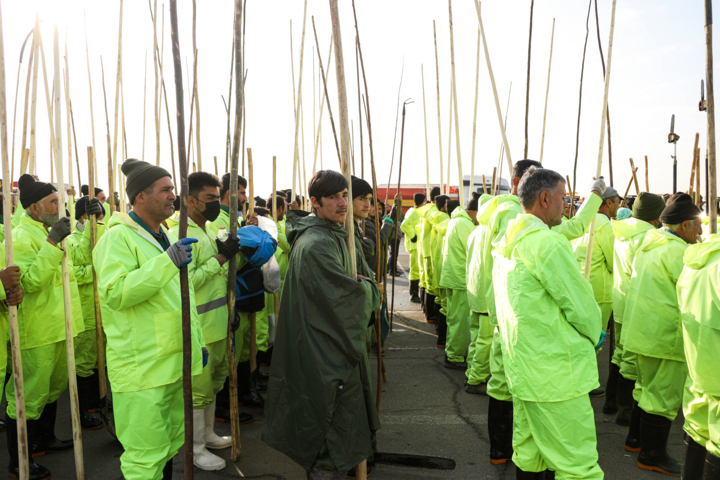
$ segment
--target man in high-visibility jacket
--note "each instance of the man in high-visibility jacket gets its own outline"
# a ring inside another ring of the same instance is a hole
[[[118,438],[125,449],[120,461],[123,475],[126,480],[155,480],[172,478],[172,459],[183,444],[184,439],[182,305],[179,270],[192,261],[192,244],[198,241],[190,237],[179,240],[162,226],[162,221],[173,213],[174,187],[169,173],[160,167],[129,158],[122,164],[122,172],[127,176],[126,191],[133,208],[127,215],[116,211],[110,219],[105,233],[93,252],[93,258],[99,281],[99,296],[107,342],[108,373],[113,392],[114,416]],[[192,375],[198,377],[208,356],[198,316],[194,289],[191,281],[188,290],[191,320]]]
[[[403,222],[400,227],[405,236],[405,246],[406,250],[410,256],[410,284],[409,288],[410,300],[413,303],[422,303],[419,294],[419,286],[420,276],[418,248],[418,235],[417,231],[420,226],[421,217],[418,213],[418,209],[427,203],[427,199],[425,195],[421,193],[415,193],[413,198],[414,206],[407,211]]]

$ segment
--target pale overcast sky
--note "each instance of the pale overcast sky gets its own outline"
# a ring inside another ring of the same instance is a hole
[[[702,1],[678,3],[652,0],[618,0],[609,101],[611,114],[614,184],[623,193],[630,179],[629,157],[634,159],[643,191],[646,154],[649,159],[650,191],[664,194],[672,189],[672,146],[667,143],[671,114],[676,114],[676,132],[682,137],[678,145],[678,189],[688,189],[694,134],[699,132],[704,171],[706,116],[697,109],[705,65]],[[406,117],[403,183],[424,183],[426,159],[421,68],[424,64],[431,182],[439,182],[438,124],[433,25],[435,19],[439,53],[443,162],[447,169],[450,85],[450,51],[447,1],[358,0],[356,4],[369,90],[378,184],[387,183],[392,155],[398,85],[403,61],[405,68],[400,100],[413,98]],[[52,22],[58,22],[62,44],[67,26],[71,93],[83,184],[87,182],[86,146],[92,145],[83,17],[86,9],[92,84],[96,147],[101,186],[107,187],[107,145],[100,62],[103,56],[111,136],[113,131],[119,0],[6,0],[2,3],[4,27],[9,136],[12,143],[13,111],[20,48],[39,8],[49,79],[52,83]],[[290,188],[294,142],[293,86],[290,59],[290,19],[297,89],[303,17],[302,0],[247,0],[246,42],[248,146],[254,151],[256,193],[266,197],[272,186],[272,155],[278,156],[278,188]],[[544,165],[572,178],[577,120],[579,83],[588,2],[579,0],[536,1],[534,10],[529,121],[529,158],[539,158],[552,22],[556,20],[544,153]],[[197,0],[198,87],[201,111],[201,144],[204,170],[214,173],[213,156],[217,156],[221,175],[225,164],[226,114],[221,96],[228,93],[234,1],[227,0]],[[487,42],[503,111],[512,80],[512,92],[507,130],[513,161],[523,158],[525,99],[530,0],[488,0],[481,2]],[[145,161],[155,162],[153,28],[146,0],[124,0],[123,67],[128,157],[142,158],[144,61],[148,52]],[[478,23],[472,0],[455,0],[452,5],[463,174],[470,174]],[[604,85],[593,8],[586,56],[578,162],[578,191],[584,192],[596,167]],[[313,161],[313,39],[311,18],[314,14],[324,65],[327,59],[331,27],[327,0],[309,0],[308,5],[303,73],[304,134],[306,173],[309,180]],[[485,58],[480,54],[475,173],[490,175],[499,158],[501,139]],[[360,147],[352,8],[349,0],[340,0],[340,5],[350,117],[355,127],[356,170],[360,171]],[[42,74],[38,81],[37,124],[38,172],[43,180],[49,181],[49,142]],[[178,8],[183,81],[186,86],[185,56],[192,76],[192,1],[180,0]],[[165,31],[164,74],[176,143],[175,94],[170,38],[169,2],[165,2]],[[15,171],[19,171],[24,93],[29,51],[27,47],[21,71],[15,140]],[[326,107],[323,119],[323,166],[339,168]],[[612,0],[598,0],[601,41],[606,60]],[[170,169],[170,150],[164,106],[161,124],[161,164]],[[337,122],[338,106],[334,61],[329,87],[331,106]],[[453,133],[451,184],[458,185],[457,150]],[[63,158],[67,165],[67,137],[63,99]],[[365,177],[370,181],[367,136],[365,129]],[[400,138],[399,131],[392,180],[396,183]],[[190,102],[185,88],[186,129],[189,123]],[[606,147],[603,171],[608,178]],[[164,3],[158,1],[159,18]]]

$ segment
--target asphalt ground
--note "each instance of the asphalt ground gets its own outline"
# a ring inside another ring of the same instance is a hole
[[[449,457],[456,461],[456,468],[450,472],[384,465],[377,465],[372,472],[372,479],[402,480],[419,479],[515,479],[515,468],[511,462],[500,466],[491,465],[488,460],[489,446],[487,431],[488,397],[464,393],[464,372],[444,368],[444,351],[435,347],[434,328],[425,322],[419,305],[409,303],[407,274],[409,258],[402,248],[399,262],[403,270],[395,282],[395,312],[392,331],[386,341],[384,361],[387,373],[387,382],[382,385],[380,415],[383,427],[377,433],[378,449],[383,452],[420,454]],[[221,472],[205,472],[196,468],[194,477],[199,480],[245,478],[250,479],[305,480],[304,470],[284,455],[266,446],[260,439],[263,420],[262,410],[241,407],[241,411],[254,414],[254,422],[241,426],[242,442],[242,459],[236,463],[230,462],[230,449],[213,452],[226,459],[228,466]],[[615,425],[613,416],[602,414],[604,397],[591,399],[595,414],[599,463],[607,479],[639,480],[669,478],[660,474],[640,470],[636,465],[637,455],[624,451],[623,446],[628,428]],[[105,429],[83,432],[83,447],[85,478],[89,480],[121,480],[120,459],[123,448]],[[73,451],[39,457],[36,461],[52,471],[54,479],[76,479]],[[60,439],[72,438],[68,392],[59,399],[56,433]],[[668,447],[669,454],[679,460],[682,455],[682,416],[681,412],[673,424]],[[608,371],[608,349],[604,348],[598,357],[601,383],[605,383]],[[8,459],[5,434],[0,434],[0,468],[4,469]],[[174,479],[183,478],[182,448],[174,460]],[[217,434],[229,435],[229,425],[217,423]],[[376,357],[371,353],[371,366],[374,374],[377,370]]]

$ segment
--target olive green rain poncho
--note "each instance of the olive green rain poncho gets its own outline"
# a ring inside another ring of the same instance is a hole
[[[371,433],[381,427],[374,404],[366,345],[366,332],[371,313],[379,306],[380,296],[377,284],[371,277],[358,282],[351,277],[351,261],[345,242],[346,232],[343,227],[302,211],[289,211],[287,217],[286,231],[291,251],[280,308],[280,315],[267,394],[262,440],[271,447],[282,452],[309,471],[319,453],[323,449],[323,468],[328,468],[327,462],[330,458],[334,469],[345,472],[372,454]]]

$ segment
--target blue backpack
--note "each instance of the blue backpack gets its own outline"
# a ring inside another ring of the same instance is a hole
[[[267,232],[255,226],[248,226],[239,229],[237,233],[241,246],[240,250],[243,256],[248,263],[239,270],[236,275],[236,310],[247,313],[259,312],[265,307],[263,275],[261,267],[266,264],[275,253],[277,246],[277,241]]]

